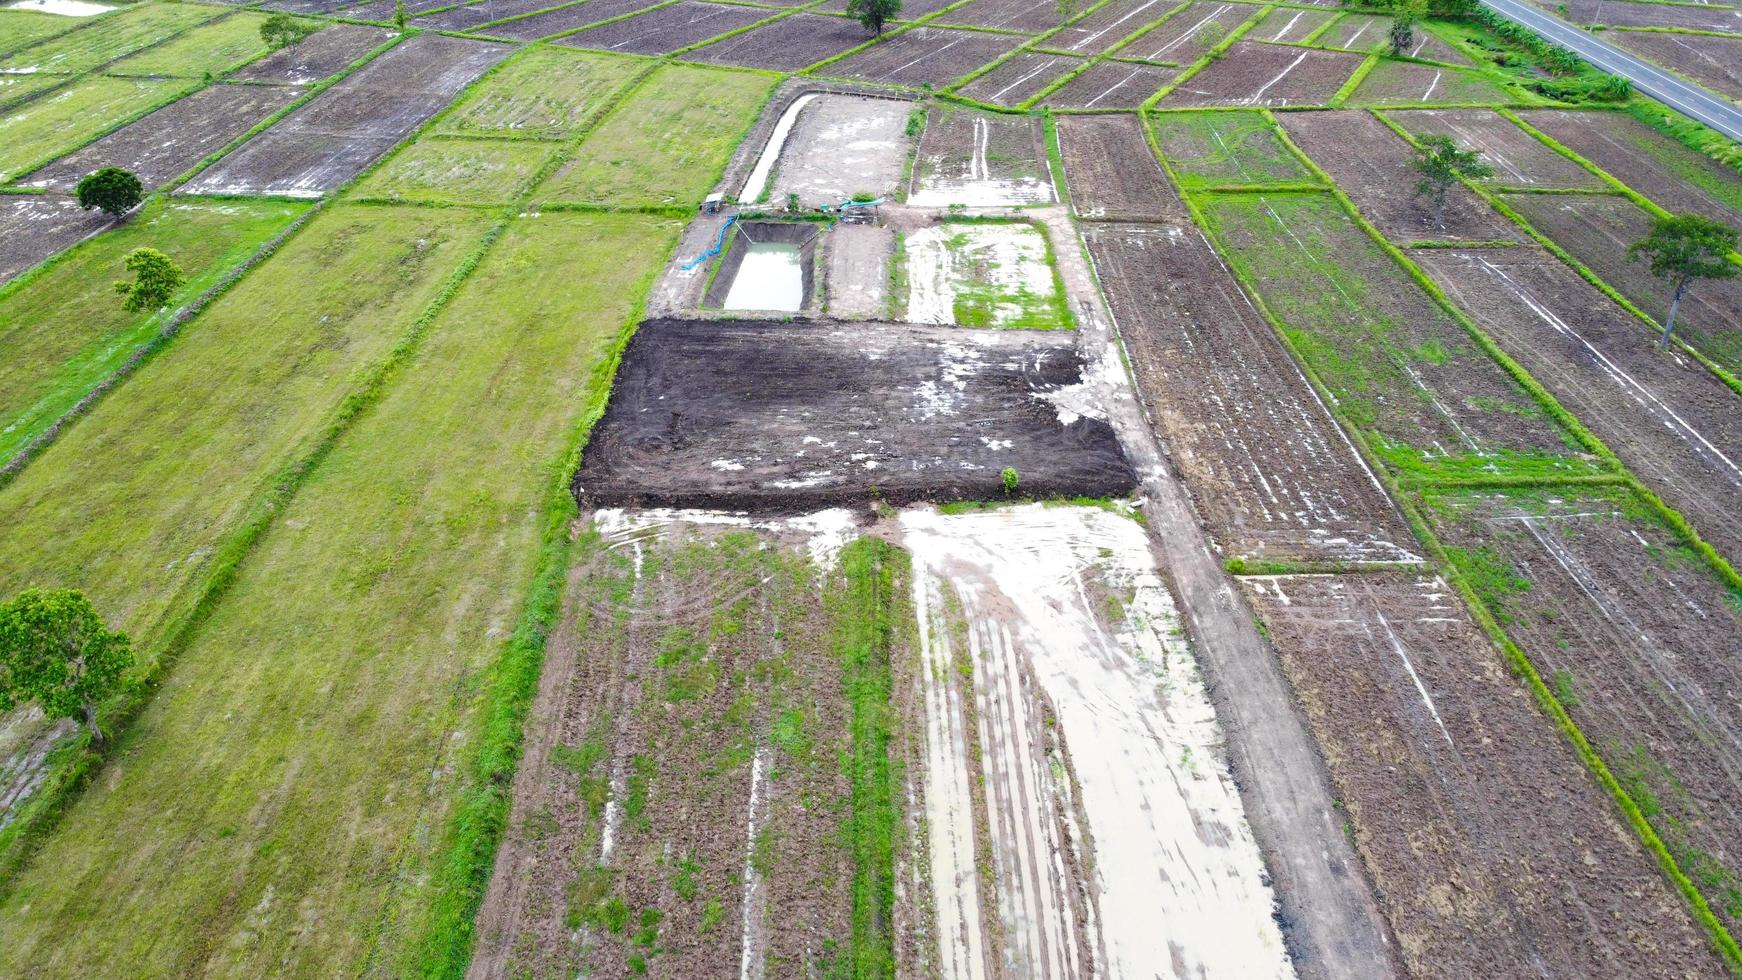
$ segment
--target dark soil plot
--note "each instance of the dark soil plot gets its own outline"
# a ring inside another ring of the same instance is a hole
[[[658,8],[630,18],[581,32],[563,39],[566,46],[646,54],[664,54],[764,20],[776,13],[761,9],[684,0],[676,5]]]
[[[1105,289],[1147,410],[1225,556],[1298,561],[1386,561],[1415,559],[1413,539],[1399,515],[1263,319],[1199,231],[1191,226],[1095,225],[1084,233],[1097,275]]]
[[[1189,64],[1204,55],[1239,25],[1252,17],[1260,8],[1238,3],[1194,2],[1120,50],[1119,56],[1184,65]]]
[[[680,506],[799,508],[866,500],[875,492],[889,502],[1003,498],[1002,470],[1017,469],[1024,492],[1040,496],[1122,496],[1135,481],[1108,423],[1071,414],[1068,425],[1047,395],[1081,382],[1083,364],[1070,339],[1013,331],[969,331],[908,325],[654,320],[641,325],[625,355],[607,412],[593,435],[574,489],[586,503],[648,502]]]
[[[984,102],[1014,107],[1032,98],[1057,79],[1072,70],[1080,63],[1078,59],[1033,52],[1025,52],[1015,56],[992,71],[975,79],[958,90],[962,95]]]
[[[1387,117],[1415,135],[1445,135],[1463,149],[1480,151],[1483,162],[1495,170],[1491,182],[1499,185],[1574,189],[1583,188],[1598,190],[1604,187],[1600,179],[1588,170],[1547,146],[1500,114],[1489,109],[1424,109],[1387,112]]]
[[[1278,8],[1266,16],[1243,36],[1251,40],[1290,43],[1299,43],[1319,28],[1329,23],[1338,16],[1335,12],[1327,11]]]
[[[1611,803],[1442,580],[1398,574],[1247,578],[1240,581],[1263,619],[1310,728],[1320,743],[1355,843],[1410,976],[1454,978],[1516,974],[1526,962],[1543,975],[1573,977],[1720,976],[1725,968],[1632,831],[1620,822]]]
[[[1618,2],[1607,0],[1571,0],[1565,4],[1567,12],[1562,16],[1556,8],[1553,12],[1574,23],[1637,27],[1672,27],[1742,34],[1742,8],[1732,6]]]
[[[238,80],[307,85],[336,73],[393,37],[393,33],[385,29],[351,24],[336,24],[317,32],[298,43],[274,53],[247,66],[233,77]]]
[[[1137,108],[1179,74],[1179,69],[1104,60],[1095,65],[1059,89],[1049,94],[1041,103],[1049,107],[1090,109]]]
[[[1742,859],[1733,846],[1742,836],[1742,706],[1733,693],[1742,687],[1742,666],[1733,654],[1742,628],[1742,604],[1673,533],[1646,517],[1636,501],[1621,492],[1561,495],[1543,492],[1430,497],[1426,500],[1458,564],[1466,568],[1488,602],[1584,731],[1730,930],[1742,923]]]
[[[1702,84],[1732,100],[1742,100],[1742,38],[1732,38],[1656,32],[1615,31],[1607,34],[1606,39],[1627,50]]]
[[[1522,389],[1327,194],[1210,195],[1199,199],[1233,266],[1258,293],[1353,423],[1373,433],[1375,448],[1400,470],[1465,475],[1476,473],[1587,473],[1593,465],[1573,455],[1562,433]]]
[[[845,585],[837,574],[824,582],[802,550],[761,532],[653,521],[584,532],[565,593],[563,618],[551,636],[542,686],[515,785],[513,814],[478,922],[478,946],[470,976],[635,976],[635,961],[656,977],[735,977],[741,963],[812,963],[823,941],[845,945],[851,934],[853,859],[847,845],[851,787],[841,762],[852,750],[843,660],[836,652],[826,589]]]
[[[1615,452],[1653,491],[1687,516],[1703,537],[1727,554],[1742,556],[1742,476],[1742,415],[1733,392],[1693,359],[1658,352],[1651,332],[1548,252],[1535,248],[1422,251],[1415,256],[1458,304],[1471,313],[1495,340]]]
[[[164,185],[245,132],[301,94],[294,87],[217,84],[175,102],[22,179],[23,184],[69,191],[86,175],[105,166],[119,166],[135,173],[148,190]]]
[[[1362,57],[1354,54],[1238,41],[1220,58],[1178,86],[1160,102],[1162,106],[1253,105],[1321,105],[1329,102],[1361,63]]]
[[[425,33],[394,47],[213,166],[183,189],[189,193],[269,193],[314,196],[344,184],[450,101],[458,92],[511,51],[507,46]]]
[[[941,88],[1010,51],[1023,41],[1020,37],[967,31],[920,27],[898,34],[883,42],[822,69],[822,74],[874,82],[918,87],[925,84]]]
[[[653,6],[659,0],[586,0],[586,2],[555,9],[499,24],[475,28],[472,32],[480,35],[515,40],[532,40],[551,36],[624,15]]]
[[[1149,126],[1177,178],[1187,190],[1216,185],[1256,185],[1283,182],[1318,182],[1318,178],[1283,143],[1275,126],[1256,110],[1213,110],[1207,111],[1157,113],[1149,118]]]
[[[954,4],[960,0],[902,0],[899,19],[910,22],[939,11]],[[843,15],[849,0],[825,0],[825,2],[813,8],[817,12],[827,12]],[[870,39],[868,31],[866,40]]]
[[[715,64],[745,66],[780,71],[795,71],[826,60],[866,42],[865,29],[850,19],[800,12],[686,54],[684,60]]]
[[[1064,174],[1076,214],[1087,219],[1161,219],[1184,220],[1184,208],[1152,153],[1137,115],[1109,115],[1062,117],[1056,121]]]
[[[403,2],[408,17],[420,13],[434,10],[452,5],[455,0],[371,0],[359,6],[346,8],[344,16],[355,19],[377,21],[385,23],[392,21],[396,13],[399,3]]]
[[[1056,0],[972,0],[974,1],[939,17],[935,23],[946,26],[956,25],[985,27],[1031,33],[1041,33],[1058,27],[1065,18]]]
[[[1421,25],[1416,25],[1414,43],[1405,51],[1409,56],[1453,65],[1464,66],[1472,65],[1471,60]]]
[[[111,218],[99,211],[81,210],[73,199],[56,195],[39,196],[0,196],[0,284],[110,224]]]
[[[1481,104],[1508,104],[1519,100],[1494,83],[1472,72],[1448,67],[1439,67],[1386,60],[1380,62],[1362,81],[1347,101],[1352,105]]]
[[[415,26],[444,30],[468,30],[482,24],[531,13],[557,6],[559,0],[482,0],[469,5],[422,15],[416,19]]]
[[[346,9],[356,6],[355,0],[265,0],[260,9],[297,14],[322,14],[332,16],[344,16]]]
[[[1627,259],[1626,249],[1649,232],[1651,216],[1625,199],[1611,196],[1507,195],[1505,200],[1537,229],[1596,272],[1605,281],[1649,315],[1660,320],[1667,315],[1671,286],[1650,274],[1647,265]],[[1685,294],[1677,316],[1676,335],[1734,372],[1742,371],[1742,279],[1699,282]]]
[[[1366,52],[1389,48],[1389,34],[1392,22],[1392,18],[1359,14],[1345,14],[1312,43],[1322,46]],[[1415,42],[1406,52],[1420,51],[1431,37],[1423,28],[1418,27],[1413,30],[1416,35]]]
[[[1605,111],[1535,110],[1521,113],[1520,118],[1667,210],[1674,212],[1695,212],[1742,228],[1742,176],[1624,114]]]
[[[1090,55],[1102,53],[1156,21],[1178,6],[1177,0],[1112,0],[1087,16],[1044,38],[1037,46],[1080,55]]]
[[[1522,240],[1525,233],[1461,184],[1450,187],[1443,213],[1437,223],[1431,203],[1414,192],[1420,176],[1414,165],[1419,156],[1413,148],[1382,122],[1363,110],[1280,113],[1282,124],[1292,139],[1345,191],[1388,238],[1399,244],[1417,240]]]

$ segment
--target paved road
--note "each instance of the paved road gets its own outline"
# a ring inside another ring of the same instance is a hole
[[[1506,17],[1527,26],[1551,41],[1574,51],[1604,71],[1629,79],[1638,91],[1668,105],[1742,143],[1742,110],[1735,105],[1611,45],[1596,35],[1562,21],[1521,0],[1482,0],[1485,6]]]

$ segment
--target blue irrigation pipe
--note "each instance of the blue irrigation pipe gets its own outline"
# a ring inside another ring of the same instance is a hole
[[[722,250],[727,234],[738,219],[738,214],[733,214],[722,227],[714,244],[706,251],[681,267],[685,272],[691,269],[717,254]]]

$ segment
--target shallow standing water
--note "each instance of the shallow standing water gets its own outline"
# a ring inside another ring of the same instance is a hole
[[[19,2],[3,5],[5,9],[27,10],[78,17],[91,16],[114,10],[114,6],[80,0],[18,0]]]
[[[722,305],[722,309],[798,312],[803,304],[803,275],[799,245],[771,242],[749,245]]]

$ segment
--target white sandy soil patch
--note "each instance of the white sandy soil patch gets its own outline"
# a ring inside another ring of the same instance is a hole
[[[1287,977],[1294,975],[1273,913],[1274,898],[1225,760],[1215,715],[1144,531],[1135,521],[1098,509],[1029,505],[953,516],[923,508],[902,512],[902,542],[914,555],[916,602],[941,620],[936,580],[954,590],[967,623],[1007,973],[1018,976]],[[961,925],[972,909],[958,876],[974,842],[960,840],[961,776],[933,769],[926,777],[941,964],[951,977],[978,975],[951,943],[977,944],[980,931]],[[948,717],[928,718],[928,737],[949,739],[932,763],[952,766],[961,750]],[[1072,868],[1094,904],[1084,909]],[[1057,729],[1042,722],[1049,709]],[[930,645],[937,631],[921,631]]]
[[[1037,176],[1020,176],[994,173],[995,160],[991,152],[994,125],[1010,125],[1002,120],[996,122],[976,115],[970,122],[971,148],[966,157],[951,157],[941,151],[930,152],[922,145],[915,190],[908,196],[907,205],[918,207],[945,207],[954,204],[970,207],[1014,206],[1053,202],[1053,188],[1050,180]],[[1029,125],[1025,118],[1017,125]]]
[[[908,143],[905,131],[911,104],[901,100],[830,94],[820,95],[800,110],[791,133],[780,150],[774,176],[772,198],[778,203],[795,193],[803,206],[837,205],[862,192],[886,198],[899,186]]]
[[[1042,326],[1055,317],[1057,288],[1048,258],[1045,236],[1034,226],[1022,223],[943,223],[913,232],[906,237],[908,288],[906,320],[920,323],[1007,327]]]

